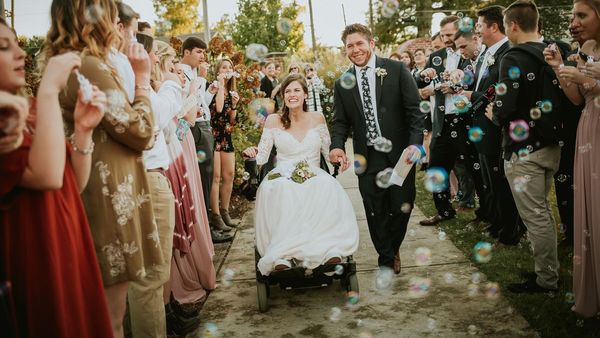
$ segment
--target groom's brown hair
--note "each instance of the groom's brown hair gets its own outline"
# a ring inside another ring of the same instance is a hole
[[[352,24],[345,27],[344,31],[342,32],[342,36],[341,38],[343,43],[345,44],[347,36],[351,34],[358,33],[362,34],[365,38],[369,41],[373,40],[373,34],[370,29],[366,26],[361,24],[355,23],[357,24]]]

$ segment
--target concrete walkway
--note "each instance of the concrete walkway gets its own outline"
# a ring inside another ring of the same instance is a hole
[[[377,265],[377,256],[370,239],[356,177],[352,171],[348,171],[337,177],[352,200],[360,229],[360,245],[355,257],[357,264],[360,289],[360,302],[352,309],[346,308],[346,294],[338,282],[325,288],[287,291],[271,286],[270,308],[267,313],[258,312],[253,243],[254,239],[253,211],[246,214],[220,270],[221,281],[218,288],[210,295],[201,312],[204,327],[193,337],[323,337],[465,337],[477,336],[510,337],[524,337],[535,336],[526,321],[510,307],[509,303],[492,288],[488,290],[487,280],[450,241],[441,237],[433,227],[420,227],[417,222],[424,217],[418,208],[413,209],[406,238],[401,248],[402,274],[393,277],[392,287],[383,289],[376,287]],[[414,253],[418,248],[428,248],[431,253],[429,266],[417,266]],[[411,282],[419,287],[410,289]],[[223,279],[224,270],[228,276]]]

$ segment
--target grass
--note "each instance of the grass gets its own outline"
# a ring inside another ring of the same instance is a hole
[[[512,305],[529,323],[532,328],[543,337],[600,337],[600,330],[598,326],[594,327],[577,316],[570,310],[573,304],[568,295],[572,290],[572,248],[559,247],[558,253],[560,262],[559,280],[559,292],[543,294],[514,294],[505,289],[509,283],[520,282],[519,272],[523,270],[533,271],[533,259],[529,243],[526,238],[522,239],[519,245],[499,249],[493,253],[493,259],[489,262],[484,264],[476,262],[473,258],[472,251],[473,247],[477,242],[482,241],[493,243],[493,239],[485,234],[484,225],[476,226],[467,225],[468,221],[474,218],[474,213],[458,213],[455,219],[442,223],[442,228],[457,247],[468,257],[472,260],[474,265],[492,281],[499,283],[505,297]],[[417,178],[417,193],[416,204],[426,216],[436,215],[436,211],[431,194],[424,188],[423,179],[423,173],[419,172]],[[553,191],[550,195],[556,219],[558,219],[555,196]]]

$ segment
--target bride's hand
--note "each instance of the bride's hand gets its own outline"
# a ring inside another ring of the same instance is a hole
[[[243,157],[246,158],[254,158],[256,157],[258,152],[258,148],[256,147],[249,147],[242,152]]]
[[[330,163],[339,163],[341,172],[344,172],[349,166],[350,165],[344,150],[337,148],[336,149],[332,149],[329,154],[329,157]]]

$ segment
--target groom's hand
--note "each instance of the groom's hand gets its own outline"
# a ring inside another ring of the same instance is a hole
[[[332,149],[329,154],[329,161],[332,163],[339,163],[341,172],[344,172],[349,166],[349,162],[345,153],[343,149],[335,148],[337,149]]]

